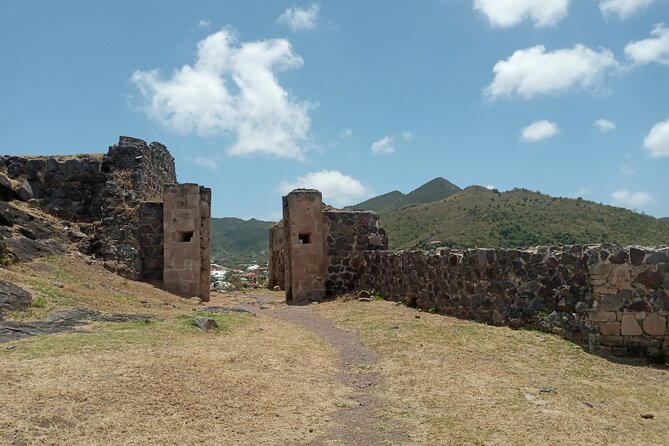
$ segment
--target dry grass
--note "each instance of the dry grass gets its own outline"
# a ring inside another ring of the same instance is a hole
[[[12,313],[14,319],[29,319],[42,318],[56,308],[66,306],[82,306],[106,312],[144,312],[163,317],[172,316],[191,309],[193,305],[188,300],[182,299],[155,286],[126,279],[103,269],[101,261],[93,262],[78,254],[67,256],[57,256],[23,264],[17,264],[8,269],[0,269],[0,279],[15,283],[33,294],[33,307],[28,311]]]
[[[155,322],[97,323],[80,332],[36,337],[0,345],[0,444],[15,442],[33,444],[294,444],[316,439],[327,443],[327,420],[335,410],[348,410],[349,390],[337,378],[337,358],[332,348],[313,333],[276,319],[240,314],[216,316],[221,329],[203,334],[190,324],[197,306],[153,286],[123,279],[75,256],[42,260],[0,271],[0,278],[22,285],[44,301],[42,306],[9,316],[13,318],[40,318],[57,307],[79,305],[111,313],[151,313]],[[308,308],[334,320],[344,329],[358,333],[361,341],[382,354],[379,362],[369,366],[382,378],[376,387],[385,419],[405,421],[412,444],[429,445],[460,444],[502,445],[513,444],[668,444],[669,432],[669,375],[666,369],[619,364],[589,354],[558,337],[530,331],[515,331],[424,313],[388,302],[335,301]],[[214,295],[211,305],[233,305],[251,299],[248,295]],[[275,299],[279,293],[267,293],[266,299]],[[654,414],[654,419],[642,419],[641,414]]]
[[[214,315],[222,329],[204,334],[190,324],[193,305],[149,285],[128,281],[107,273],[96,265],[88,265],[74,258],[48,259],[1,272],[2,277],[36,289],[52,286],[57,294],[47,293],[47,305],[19,316],[33,318],[61,305],[81,305],[105,311],[153,313],[158,319],[154,322],[99,323],[86,327],[86,332],[42,336],[0,345],[0,444],[71,444],[75,445],[130,444],[295,444],[304,439],[320,438],[325,430],[325,414],[335,410],[345,391],[335,381],[335,355],[332,349],[312,333],[274,319],[241,314]],[[64,283],[64,288],[53,287],[54,280]],[[214,304],[225,305],[223,296]]]
[[[384,355],[378,367],[384,381],[380,389],[380,396],[390,402],[388,409],[397,416],[420,421],[420,426],[412,437],[419,444],[479,444],[483,445],[532,444],[625,444],[664,445],[669,443],[669,373],[665,370],[644,366],[622,365],[588,354],[576,346],[557,337],[530,331],[516,331],[424,313],[388,302],[376,301],[369,303],[337,301],[318,306],[318,312],[337,321],[341,327],[360,333],[362,341]],[[654,414],[654,419],[642,419],[641,414]]]

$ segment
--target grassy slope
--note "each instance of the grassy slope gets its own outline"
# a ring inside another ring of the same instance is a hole
[[[401,192],[396,190],[391,192],[375,197],[355,205],[347,207],[346,209],[361,210],[372,210],[379,213],[383,213],[391,210],[397,208],[406,196]]]
[[[40,307],[7,315],[8,320],[42,318],[55,308],[74,305],[110,312],[151,314],[154,318],[151,322],[100,323],[79,327],[77,331],[29,338],[0,345],[0,440],[0,444],[135,445],[157,444],[172,445],[195,444],[297,444],[307,436],[316,440],[326,431],[325,415],[337,409],[337,404],[346,393],[335,380],[337,354],[320,337],[299,327],[270,318],[238,314],[213,315],[197,312],[195,304],[147,284],[124,279],[103,269],[100,262],[90,265],[78,256],[52,258],[13,266],[8,270],[0,268],[0,279],[16,283],[40,298]],[[193,326],[194,315],[215,318],[221,328],[203,333]],[[234,306],[232,294],[213,294],[211,305]]]
[[[407,205],[436,202],[462,190],[460,188],[442,177],[437,177],[405,195],[401,192],[396,190],[373,198],[353,206],[346,207],[347,209],[364,210],[372,210],[384,214]]]
[[[521,189],[500,193],[474,186],[439,202],[405,207],[383,216],[382,223],[388,232],[391,246],[395,248],[407,248],[416,246],[423,240],[439,240],[458,247],[485,246],[489,247],[498,246],[507,247],[559,243],[563,244],[611,242],[648,245],[669,244],[669,225],[665,222],[620,208],[602,205],[587,201],[553,197]]]
[[[260,221],[255,219],[245,220],[237,218],[212,218],[211,231],[212,243],[212,260],[228,264],[259,262],[267,261],[268,253],[268,232],[275,222]]]

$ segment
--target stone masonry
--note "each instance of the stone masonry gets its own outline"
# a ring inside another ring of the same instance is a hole
[[[137,280],[162,280],[164,272],[163,226],[163,213],[172,211],[163,204],[163,187],[168,183],[174,192],[183,186],[188,189],[193,185],[176,185],[177,180],[174,159],[164,145],[156,142],[148,144],[139,139],[121,136],[117,145],[110,146],[107,154],[60,156],[0,156],[0,199],[7,202],[16,199],[27,201],[64,220],[64,226],[68,221],[77,223],[83,234],[77,234],[80,250],[86,254],[99,256],[105,260],[105,267],[125,277]],[[198,284],[206,277],[207,293],[198,290],[197,295],[208,295],[209,272],[210,190],[204,188],[199,194],[205,205],[197,207],[202,216],[198,221],[199,232],[197,262],[200,266]]]
[[[270,267],[268,284],[270,288],[278,286],[286,291],[286,300],[299,302],[320,301],[327,295],[346,292],[355,288],[357,276],[358,251],[369,250],[386,249],[388,241],[384,231],[380,226],[378,216],[373,212],[339,210],[323,205],[320,191],[305,189],[299,189],[291,192],[283,198],[283,220],[270,230]]]
[[[163,280],[168,290],[180,294],[190,296],[197,296],[208,302],[210,287],[210,209],[211,191],[196,184],[175,184],[164,186],[163,201],[163,230],[165,235],[164,244],[164,275]]]
[[[558,334],[595,353],[619,355],[669,356],[669,248],[649,248],[606,245],[539,247],[527,250],[507,249],[483,249],[424,251],[386,251],[388,241],[375,213],[341,211],[322,206],[320,192],[313,190],[296,190],[284,197],[284,220],[272,229],[270,269],[271,286],[281,286],[284,279],[287,301],[318,301],[329,295],[362,290],[378,293],[387,299],[403,302],[410,306],[492,324],[531,328]],[[303,250],[304,244],[324,243],[324,249],[309,247]],[[282,229],[284,244],[277,242]],[[316,212],[320,204],[321,216]]]

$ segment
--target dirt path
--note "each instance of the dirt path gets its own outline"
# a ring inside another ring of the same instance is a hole
[[[340,371],[338,378],[342,384],[351,390],[349,397],[351,402],[338,409],[331,417],[330,429],[324,441],[313,441],[305,444],[312,446],[329,445],[395,445],[412,443],[405,424],[389,418],[387,403],[376,396],[375,389],[382,380],[377,371],[379,354],[361,344],[354,333],[348,332],[335,327],[334,322],[315,313],[307,306],[291,306],[259,296],[251,296],[254,301],[249,301],[257,313],[290,322],[313,332],[325,339],[338,352]]]

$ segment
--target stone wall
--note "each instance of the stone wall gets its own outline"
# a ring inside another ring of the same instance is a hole
[[[296,189],[283,198],[283,219],[285,246],[284,276],[286,297],[286,301],[321,301],[325,295],[325,244],[326,230],[324,226],[322,197],[320,191],[309,189]]]
[[[164,272],[163,281],[169,291],[188,297],[196,296],[208,302],[210,287],[210,230],[209,232],[211,191],[196,184],[172,184],[164,186],[163,201],[164,266]]]
[[[51,213],[61,218],[79,221],[93,221],[102,217],[102,196],[108,176],[100,170],[104,155],[92,155],[37,157],[6,156],[0,157],[0,171],[4,171],[8,178],[20,184],[26,183],[32,191],[32,198],[36,199],[41,206]],[[9,190],[5,197],[5,201],[18,197]]]
[[[619,355],[669,355],[669,335],[667,324],[669,313],[669,248],[647,249],[603,245],[599,246],[578,246],[548,247],[531,250],[494,249],[444,250],[436,254],[419,251],[394,252],[382,251],[361,251],[357,268],[359,277],[354,289],[373,290],[388,298],[427,310],[498,325],[533,328],[559,334],[594,352]]]
[[[65,220],[79,224],[86,237],[80,241],[80,250],[87,254],[98,255],[105,260],[105,267],[128,278],[146,280],[159,280],[163,278],[163,185],[177,183],[174,160],[165,146],[156,142],[148,144],[139,139],[121,136],[118,143],[110,147],[107,154],[39,157],[41,156],[0,156],[0,199],[8,201],[18,198],[28,201]],[[201,199],[207,204],[197,207],[202,213],[197,220],[202,234],[207,234],[207,238],[198,242],[199,264],[204,265],[199,272],[198,283],[206,281],[208,290],[209,276],[210,191],[202,188]]]
[[[149,277],[145,277],[143,271],[144,260],[142,256],[145,249],[140,228],[144,226],[162,226],[162,216],[154,215],[155,220],[150,222],[146,220],[150,214],[141,215],[140,206],[143,201],[162,201],[163,184],[176,183],[176,173],[173,158],[163,145],[155,142],[148,145],[140,139],[122,136],[118,144],[110,147],[107,155],[103,158],[100,168],[106,177],[101,203],[101,220],[95,224],[93,237],[90,242],[92,253],[99,254],[107,261],[105,265],[119,274],[136,280],[155,277],[155,270],[149,271]],[[155,240],[148,236],[146,250],[150,251]]]
[[[284,262],[285,258],[285,243],[283,222],[281,221],[273,226],[269,232],[269,252],[268,279],[267,284],[269,289],[273,289],[276,287],[285,290],[285,281],[284,274],[285,266]]]
[[[163,202],[141,202],[139,208],[139,212],[140,256],[142,260],[142,280],[163,280],[164,261],[163,240]]]
[[[333,295],[350,291],[355,289],[359,274],[359,253],[368,250],[387,250],[388,240],[384,229],[380,227],[379,218],[375,212],[361,211],[348,211],[329,208],[323,211],[323,216],[327,231],[326,240],[326,257],[325,266],[326,270],[325,283],[326,295]]]

